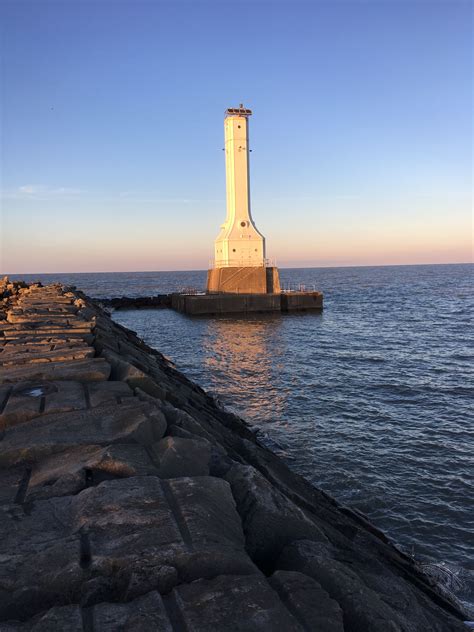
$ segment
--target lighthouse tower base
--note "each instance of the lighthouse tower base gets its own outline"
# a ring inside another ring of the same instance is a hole
[[[281,293],[278,268],[274,267],[262,267],[228,267],[216,268],[208,270],[207,283],[207,294],[276,294]]]

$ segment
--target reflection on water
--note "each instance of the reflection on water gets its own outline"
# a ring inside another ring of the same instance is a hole
[[[242,399],[252,409],[252,417],[255,423],[270,416],[284,417],[288,396],[286,390],[277,388],[278,375],[282,368],[287,350],[287,345],[281,334],[281,316],[270,315],[237,319],[217,319],[213,321],[206,321],[206,328],[202,342],[204,366],[209,370],[211,390],[218,395],[220,400],[224,405]]]

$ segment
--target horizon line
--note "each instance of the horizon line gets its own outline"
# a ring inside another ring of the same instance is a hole
[[[380,264],[336,265],[304,266],[290,266],[284,267],[274,266],[281,270],[302,269],[327,269],[350,268],[367,268],[390,267],[410,267],[433,266],[473,265],[474,261],[467,261],[463,262],[426,263]],[[207,268],[202,268],[198,269],[187,269],[175,270],[171,269],[155,270],[142,270],[86,271],[72,271],[62,272],[58,271],[50,272],[0,272],[0,276],[4,277],[25,275],[29,276],[36,275],[75,274],[128,274],[154,272],[164,273],[179,272],[207,272]]]

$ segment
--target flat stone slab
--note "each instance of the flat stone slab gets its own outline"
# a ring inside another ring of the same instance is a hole
[[[52,608],[45,613],[39,615],[30,620],[23,623],[15,621],[11,621],[7,623],[0,624],[0,632],[84,632],[83,624],[82,611],[80,607],[76,605],[65,606]]]
[[[48,342],[48,340],[44,340],[40,342],[28,342],[20,341],[16,343],[8,342],[2,342],[0,337],[0,359],[4,361],[7,357],[27,353],[36,354],[55,350],[89,348],[89,346],[81,339],[75,339],[68,342],[62,341],[55,343]]]
[[[112,603],[102,603],[93,607],[92,616],[94,623],[94,629],[98,632],[116,632],[120,630],[138,632],[173,632],[173,628],[170,622],[160,594],[154,591],[127,603],[120,604]]]
[[[155,445],[154,449],[158,462],[158,473],[161,478],[174,478],[182,476],[204,476],[209,474],[211,455],[211,444],[204,440],[168,436],[164,438]]]
[[[133,476],[158,475],[157,468],[146,448],[138,444],[115,444],[104,447],[99,445],[87,445],[67,449],[63,452],[48,456],[36,462],[0,469],[0,503],[5,504],[14,504],[27,505],[33,501],[74,494],[103,481]]]
[[[89,381],[108,380],[110,373],[110,366],[108,362],[101,358],[88,358],[88,359],[64,362],[56,362],[29,364],[25,364],[14,367],[0,367],[0,384],[24,381],[66,380],[83,381]]]
[[[37,311],[26,311],[18,312],[7,311],[7,320],[9,323],[20,324],[30,324],[35,327],[38,323],[46,325],[57,324],[70,326],[83,325],[86,321],[69,312],[54,312],[50,310],[45,310],[40,313]]]
[[[165,434],[166,422],[159,408],[151,403],[138,401],[137,398],[130,398],[120,405],[102,406],[89,410],[43,415],[28,422],[8,428],[4,431],[4,437],[0,444],[0,467],[6,467],[20,463],[36,462],[52,454],[59,453],[79,445],[108,445],[112,443],[139,443],[143,445],[150,445],[158,440]]]
[[[0,353],[0,366],[6,367],[15,365],[67,361],[71,361],[95,357],[95,352],[94,348],[86,346],[75,346],[71,347],[65,346],[49,350],[27,350],[19,351],[15,354],[12,353],[8,354]]]
[[[215,630],[238,632],[295,632],[303,632],[304,629],[282,603],[277,594],[269,586],[264,576],[256,575],[248,577],[221,576],[214,579],[197,581],[179,586],[173,592],[179,609],[187,630],[195,632],[208,632]]]
[[[23,347],[27,345],[45,345],[51,348],[55,345],[66,345],[85,344],[89,346],[94,342],[95,335],[91,333],[83,334],[68,333],[54,336],[47,335],[45,336],[40,335],[20,334],[15,336],[9,335],[6,337],[0,337],[0,344],[5,348],[9,348],[13,353],[13,347],[18,345]],[[0,336],[1,334],[1,327],[0,329]]]
[[[86,628],[82,626],[84,619],[91,621],[95,632],[174,632],[161,597],[156,590],[126,603],[101,603],[86,609],[76,605],[61,606],[53,608],[23,623],[15,622],[0,625],[0,632],[85,632]]]
[[[42,319],[38,320],[27,318],[25,322],[17,323],[11,323],[3,321],[1,325],[1,329],[5,334],[18,332],[29,333],[45,333],[59,331],[78,331],[76,332],[90,331],[96,325],[92,322],[89,322],[82,319],[73,319],[59,318],[55,321]]]
[[[299,596],[304,589],[306,600],[313,599],[311,603],[293,602],[290,607],[279,599],[278,593],[260,575],[244,576],[227,575],[180,585],[163,598],[156,589],[126,603],[112,603],[104,602],[85,608],[75,605],[56,607],[23,623],[13,622],[0,627],[0,632],[84,632],[82,620],[93,621],[93,629],[98,632],[128,631],[133,632],[174,632],[184,630],[191,632],[294,632],[343,632],[342,619],[319,618],[311,616],[326,605],[326,601],[317,602],[321,595],[317,591],[317,582],[299,573],[293,573],[294,581],[299,581]]]
[[[133,392],[126,383],[103,381],[86,383],[70,381],[31,381],[27,382],[20,382],[0,387],[0,407],[3,411],[0,415],[0,427],[4,429],[30,420],[41,415],[78,410],[106,405],[119,404],[124,400],[133,397]]]
[[[32,617],[49,606],[79,603],[90,580],[103,577],[102,595],[109,585],[110,593],[103,601],[118,597],[116,592],[126,591],[134,573],[134,591],[141,590],[136,584],[136,576],[143,576],[144,566],[150,571],[166,566],[176,569],[178,582],[189,582],[201,577],[213,577],[220,574],[252,574],[258,572],[246,553],[241,525],[228,484],[220,479],[209,477],[173,479],[166,482],[152,476],[107,481],[75,495],[35,502],[26,514],[20,507],[5,510],[0,525],[0,619]],[[144,581],[143,588],[148,591],[148,583]]]

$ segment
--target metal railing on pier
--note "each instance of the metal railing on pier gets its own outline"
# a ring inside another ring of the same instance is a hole
[[[309,285],[302,283],[297,283],[294,282],[290,283],[281,283],[281,291],[284,293],[296,293],[294,292],[303,293],[313,293],[318,291],[315,285],[311,284]]]
[[[209,262],[209,269],[221,268],[232,267],[239,267],[237,268],[246,267],[276,267],[276,261],[273,259],[264,259],[260,264],[250,263],[246,262],[240,259],[230,260],[224,262],[216,261],[212,258]]]
[[[204,290],[191,286],[184,286],[179,288],[177,293],[181,294],[192,295],[203,295],[206,293]]]

